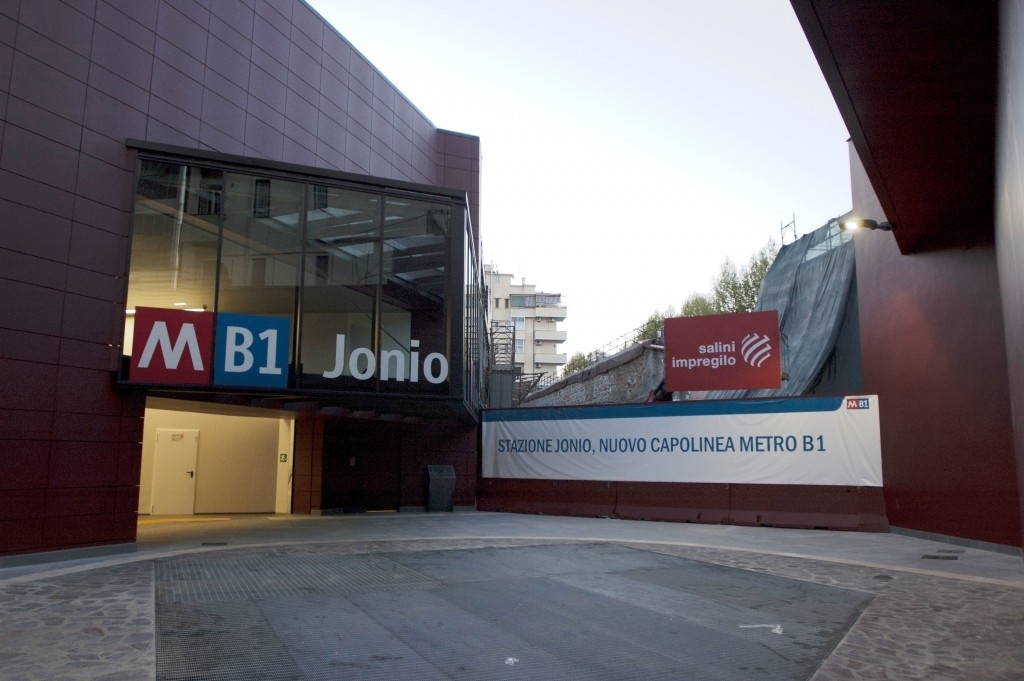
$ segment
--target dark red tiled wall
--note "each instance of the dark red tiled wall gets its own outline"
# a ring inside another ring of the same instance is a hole
[[[475,212],[479,195],[479,140],[438,130],[349,44],[301,0],[89,0],[0,0],[0,377],[0,546],[0,554],[134,540],[142,403],[118,391],[113,380],[119,354],[134,161],[124,141],[130,138],[467,190]]]
[[[296,420],[292,500],[292,512],[302,514],[320,512],[324,479],[324,457],[332,454],[324,452],[325,444],[324,429],[329,426],[335,429],[336,437],[345,440],[345,428],[352,428],[354,441],[358,441],[358,457],[392,457],[397,443],[398,472],[389,481],[397,480],[395,494],[399,508],[426,508],[428,485],[427,465],[453,465],[456,477],[454,505],[465,507],[475,507],[477,488],[477,430],[476,425],[454,420],[443,420],[401,425],[383,421],[349,420],[344,419],[326,423],[323,416],[304,416]],[[374,440],[374,431],[379,433],[380,451],[374,451],[371,444]],[[375,499],[390,496],[390,490],[381,495],[373,495]],[[371,478],[365,478],[362,484],[366,484]]]
[[[302,415],[295,421],[294,438],[294,454],[292,480],[292,512],[298,514],[308,514],[321,509],[323,438],[324,422],[322,417]]]
[[[1024,184],[1024,101],[1024,62],[1018,48],[1024,41],[1024,6],[1017,2],[1003,2],[1000,20],[1001,34],[1001,80],[1006,96],[1000,98],[996,199],[996,238],[998,246],[997,256],[1008,367],[1017,476],[1017,487],[1021,492],[1019,514],[1024,528],[1024,206],[1021,189]]]
[[[447,187],[461,188],[468,187],[477,187],[469,190],[467,196],[474,237],[478,245],[480,237],[479,226],[480,193],[478,189],[480,169],[480,140],[476,137],[441,130],[442,164],[444,168],[444,178],[442,184]]]
[[[756,485],[501,479],[482,478],[480,482],[477,505],[480,510],[588,517],[611,517],[625,519],[801,528],[821,528],[856,531],[887,531],[882,490],[878,488],[855,488],[835,486]]]
[[[1021,521],[1012,429],[1008,367],[995,248],[985,246],[901,256],[891,232],[867,232],[856,235],[857,280],[861,335],[863,383],[866,392],[878,394],[886,511],[891,526],[1012,546],[1021,546]],[[882,215],[858,159],[851,159],[854,207],[866,215]],[[1013,357],[1019,362],[1020,348],[1015,348]]]
[[[429,484],[427,465],[451,465],[455,472],[454,506],[473,507],[476,503],[477,461],[477,425],[452,420],[409,425],[403,433],[401,444],[401,507],[426,507]]]

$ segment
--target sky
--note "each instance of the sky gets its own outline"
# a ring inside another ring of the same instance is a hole
[[[786,244],[850,210],[848,134],[788,0],[517,0],[306,0],[438,127],[481,137],[481,236],[483,261],[546,293],[562,293],[568,316],[559,326],[568,336],[559,349],[568,355],[593,351],[638,327],[653,313],[678,311],[692,293],[707,293],[726,258],[741,267],[771,239]]]

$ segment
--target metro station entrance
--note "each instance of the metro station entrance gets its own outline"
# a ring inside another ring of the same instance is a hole
[[[233,407],[208,403],[147,397],[144,422],[138,511],[140,515],[176,515],[246,513],[290,513],[293,451],[293,416],[267,409]]]

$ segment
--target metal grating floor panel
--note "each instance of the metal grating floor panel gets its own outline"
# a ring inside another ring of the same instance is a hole
[[[199,556],[161,561],[157,570],[157,678],[170,681],[256,679],[588,679],[808,679],[872,599],[869,594],[791,580],[608,544],[568,545],[411,552],[367,555],[259,555]]]
[[[157,568],[157,602],[221,601],[288,595],[356,592],[376,589],[421,588],[432,586],[433,582],[389,559],[378,555],[303,555],[299,556],[253,556],[208,558],[196,556],[159,561]]]

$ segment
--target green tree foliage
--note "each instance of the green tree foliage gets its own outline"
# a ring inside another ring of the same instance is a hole
[[[665,313],[654,311],[647,319],[636,331],[633,341],[633,343],[638,343],[643,341],[657,338],[659,331],[664,325]]]
[[[586,355],[581,352],[577,352],[572,355],[562,369],[562,375],[567,376],[582,370],[587,367],[588,363]]]
[[[694,293],[683,303],[681,310],[681,316],[698,316],[715,314],[716,312],[712,298],[708,294]]]
[[[712,291],[708,294],[692,294],[683,304],[681,312],[682,316],[689,316],[754,311],[762,281],[778,253],[779,247],[772,238],[768,243],[752,256],[747,266],[739,270],[728,258],[722,265],[718,274],[712,279]]]

